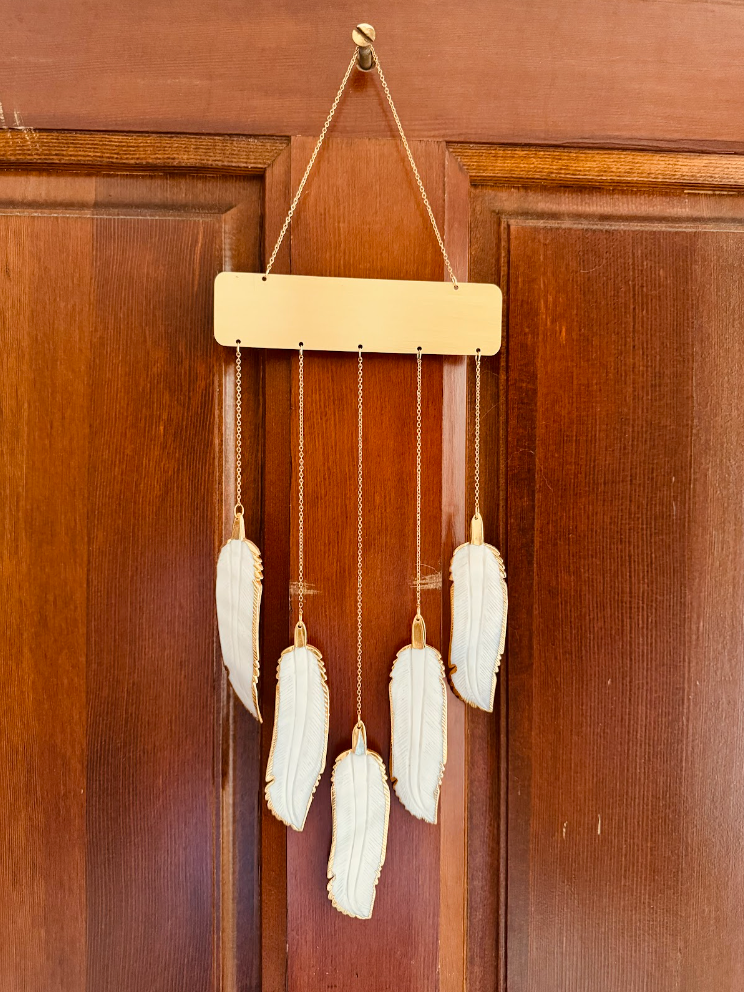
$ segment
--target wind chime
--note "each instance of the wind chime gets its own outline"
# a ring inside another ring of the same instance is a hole
[[[327,892],[334,907],[348,916],[370,918],[387,845],[390,797],[384,759],[368,746],[363,714],[363,392],[364,354],[379,352],[416,355],[416,607],[409,643],[397,653],[390,675],[391,781],[402,806],[417,818],[435,824],[447,753],[447,685],[442,654],[428,643],[421,603],[422,399],[424,355],[473,354],[476,362],[475,505],[470,542],[456,549],[451,564],[453,618],[448,672],[455,693],[473,706],[491,711],[506,627],[507,596],[504,567],[498,551],[484,542],[480,504],[480,355],[496,353],[500,345],[501,293],[495,285],[458,283],[373,45],[375,31],[367,24],[354,29],[355,50],[297,190],[264,273],[220,273],[215,282],[215,338],[235,348],[236,496],[232,534],[218,557],[216,588],[218,625],[224,663],[237,696],[256,720],[261,720],[257,696],[262,565],[258,548],[246,538],[241,489],[241,346],[298,349],[298,599],[293,641],[278,662],[274,727],[266,774],[265,798],[272,813],[285,824],[301,832],[326,763],[331,697],[321,651],[309,644],[304,618],[305,351],[357,351],[357,598],[356,719],[349,748],[336,758],[331,776],[332,836],[327,872]],[[365,71],[376,68],[451,280],[442,283],[272,275],[271,271],[305,185],[355,64]],[[363,297],[374,318],[365,329],[363,343],[353,343],[349,329],[355,327],[357,300]]]

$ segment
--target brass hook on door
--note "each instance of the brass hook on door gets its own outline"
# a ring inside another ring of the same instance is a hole
[[[363,23],[357,25],[352,32],[352,38],[355,44],[358,48],[358,53],[357,64],[359,69],[366,72],[371,70],[374,66],[374,58],[371,47],[375,39],[376,35],[374,27],[368,24]]]

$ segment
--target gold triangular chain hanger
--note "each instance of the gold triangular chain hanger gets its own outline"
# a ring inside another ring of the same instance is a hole
[[[457,288],[458,282],[450,261],[424,186],[410,148],[376,52],[371,42],[375,39],[374,27],[362,23],[353,33],[354,40],[358,42],[366,40],[370,42],[368,46],[357,44],[304,173],[290,207],[267,265],[265,275],[269,275],[302,193],[305,185],[339,104],[352,71],[362,52],[369,51],[372,62],[369,68],[363,67],[363,71],[368,71],[372,67],[376,68],[380,81],[399,133],[400,137],[426,209],[452,283]]]

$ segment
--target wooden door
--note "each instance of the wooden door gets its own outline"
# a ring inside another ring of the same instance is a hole
[[[460,278],[500,282],[505,292],[504,348],[484,369],[482,495],[489,536],[505,551],[510,589],[510,629],[495,715],[469,710],[449,696],[449,755],[437,828],[413,821],[393,797],[388,854],[371,923],[341,918],[325,897],[325,868],[330,840],[329,761],[303,834],[287,833],[263,804],[262,783],[271,731],[275,662],[290,638],[296,585],[296,360],[278,351],[244,356],[244,503],[265,563],[260,727],[248,717],[225,683],[214,622],[213,567],[231,515],[234,462],[233,359],[211,337],[211,284],[222,268],[258,269],[275,238],[311,150],[311,140],[13,132],[1,134],[2,318],[4,717],[2,739],[2,985],[23,990],[484,990],[738,990],[742,983],[741,601],[734,558],[742,542],[739,389],[740,235],[744,170],[733,157],[519,150],[415,141],[414,152]],[[344,137],[325,147],[276,265],[280,272],[442,279],[442,260],[397,142]],[[354,360],[310,354],[307,361],[307,622],[327,664],[331,694],[330,760],[346,746],[354,717]],[[367,505],[365,715],[372,743],[388,758],[387,677],[395,652],[409,637],[415,540],[413,485],[414,362],[378,356],[367,363]],[[472,491],[472,378],[463,359],[430,359],[425,365],[423,558],[428,639],[447,653],[449,556],[465,534]]]

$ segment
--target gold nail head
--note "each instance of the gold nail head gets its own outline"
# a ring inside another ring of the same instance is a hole
[[[372,45],[376,36],[375,30],[370,24],[359,24],[352,32],[352,38],[358,50],[357,57],[357,67],[363,71],[367,72],[373,69],[375,62],[372,50]]]
[[[365,23],[360,23],[352,32],[352,38],[355,44],[361,47],[367,47],[374,43],[376,37],[376,33],[374,27]]]

